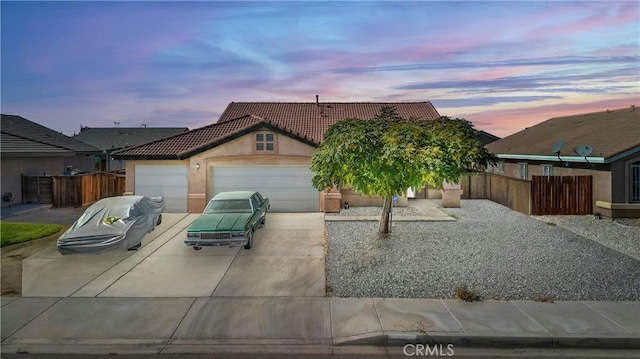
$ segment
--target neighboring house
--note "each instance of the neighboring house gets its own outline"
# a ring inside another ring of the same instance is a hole
[[[476,134],[475,138],[484,146],[485,146],[490,143],[494,142],[500,139],[500,137],[494,135],[484,131],[480,130],[475,132],[477,133]]]
[[[2,207],[22,203],[22,175],[28,176],[61,175],[77,171],[93,172],[95,168],[95,156],[100,154],[100,150],[92,146],[69,137],[19,116],[1,114],[0,126],[1,170],[1,188],[3,199],[8,192],[13,196],[13,202],[2,199]]]
[[[81,133],[74,135],[74,138],[102,150],[100,161],[99,170],[104,171],[112,171],[124,169],[125,165],[123,160],[112,160],[110,153],[117,150],[146,143],[155,141],[188,131],[187,127],[147,127],[125,128],[116,127],[106,128],[101,128],[81,127]]]
[[[498,165],[492,168],[493,173],[497,173],[512,177],[530,180],[532,175],[555,176],[592,175],[593,211],[612,217],[640,217],[640,110],[633,106],[627,108],[555,118],[546,121],[485,146],[500,159]],[[578,154],[581,145],[588,145],[593,151],[586,158]],[[560,149],[559,153],[554,153],[554,146]],[[564,141],[561,149],[559,141]]]
[[[410,118],[436,119],[441,116],[430,102],[392,103],[249,103],[230,103],[216,123],[165,139],[112,153],[113,158],[126,160],[126,192],[131,193],[165,197],[166,210],[176,212],[201,212],[209,199],[215,194],[222,191],[248,189],[259,191],[270,198],[272,211],[311,212],[322,210],[321,199],[324,195],[311,186],[311,159],[318,145],[323,142],[325,132],[332,124],[347,118],[371,119],[380,113],[383,106],[394,106],[401,117]],[[344,189],[342,198],[352,205],[372,203],[376,200],[357,196]]]

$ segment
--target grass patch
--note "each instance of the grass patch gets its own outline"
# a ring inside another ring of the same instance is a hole
[[[65,226],[57,224],[36,223],[4,222],[0,222],[0,243],[2,248],[8,245],[20,243],[53,235],[61,231]]]
[[[466,302],[470,302],[479,301],[480,297],[477,295],[475,291],[471,290],[470,290],[465,286],[458,286],[455,290],[456,297]]]

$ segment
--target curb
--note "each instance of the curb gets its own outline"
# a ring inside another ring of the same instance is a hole
[[[626,334],[535,334],[521,333],[517,334],[505,333],[493,333],[489,334],[475,333],[410,332],[386,333],[385,334],[375,333],[345,338],[334,338],[334,346],[369,346],[400,347],[410,344],[446,345],[451,344],[459,348],[492,348],[503,349],[526,348],[551,349],[640,349],[640,335]]]
[[[282,340],[274,339],[271,345],[268,339],[259,344],[234,343],[232,339],[229,343],[173,343],[168,339],[157,339],[137,340],[133,339],[95,340],[60,339],[50,340],[42,339],[32,340],[25,338],[18,340],[9,340],[1,345],[2,354],[81,354],[85,355],[150,354],[282,354],[298,355],[307,354],[334,355],[338,353],[364,354],[369,353],[379,353],[391,350],[398,350],[407,345],[421,344],[426,346],[446,348],[451,344],[455,350],[515,350],[519,351],[534,350],[629,350],[634,351],[640,349],[640,335],[633,336],[619,335],[555,335],[499,334],[409,333],[373,334],[353,340],[334,339],[334,345],[310,344],[283,344]]]

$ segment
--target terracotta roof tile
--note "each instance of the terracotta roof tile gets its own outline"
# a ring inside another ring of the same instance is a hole
[[[218,122],[225,122],[249,114],[253,114],[267,119],[280,120],[310,121],[323,120],[336,121],[351,118],[371,119],[380,113],[382,106],[394,106],[401,117],[406,118],[412,117],[433,119],[441,117],[430,102],[399,102],[395,103],[353,102],[346,103],[334,102],[322,102],[318,103],[312,102],[304,103],[282,102],[231,102],[221,116]]]
[[[155,157],[170,158],[175,157],[182,158],[190,154],[209,147],[221,141],[247,129],[262,124],[268,125],[314,144],[319,144],[323,142],[325,133],[330,126],[339,121],[350,118],[370,119],[378,115],[384,106],[394,106],[402,118],[412,118],[435,119],[441,117],[430,102],[376,103],[295,103],[260,102],[231,102],[216,123],[165,139],[115,152],[114,156],[124,158],[150,158]]]
[[[565,141],[560,156],[576,156],[573,149],[579,145],[589,145],[595,148],[591,156],[609,158],[630,149],[640,146],[640,109],[632,107],[621,109],[553,118],[512,135],[491,143],[486,146],[490,151],[496,154],[535,155],[549,155],[553,156],[552,149],[555,143],[560,140]]]
[[[113,152],[113,156],[140,157],[156,157],[165,158],[176,157],[183,153],[189,153],[199,148],[226,138],[244,129],[262,122],[263,120],[254,116],[244,116],[244,117],[222,124],[217,123],[182,133],[173,136],[148,143]]]

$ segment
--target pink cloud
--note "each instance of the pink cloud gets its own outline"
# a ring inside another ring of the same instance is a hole
[[[524,40],[531,40],[545,38],[553,38],[559,35],[565,36],[569,34],[578,34],[587,32],[599,28],[612,27],[628,23],[637,23],[640,18],[640,5],[636,2],[615,3],[611,2],[602,3],[598,2],[590,2],[584,7],[577,7],[572,3],[561,5],[563,3],[553,4],[558,6],[553,6],[546,11],[533,16],[537,19],[531,19],[531,24],[542,24],[525,33],[522,38]],[[568,21],[566,17],[559,16],[560,13],[574,14],[578,10],[588,10],[592,13],[587,16],[583,16],[575,21]],[[558,23],[552,24],[547,23],[549,19],[556,19],[560,20]],[[612,10],[614,5],[619,6],[614,10]]]
[[[639,99],[636,95],[631,97],[602,100],[583,103],[576,102],[536,106],[524,108],[492,110],[473,113],[447,113],[446,115],[457,117],[461,117],[473,122],[476,128],[482,130],[489,132],[501,137],[505,137],[541,122],[545,121],[551,118],[586,113],[604,111],[608,109],[612,109],[628,107],[632,105],[640,105]]]

